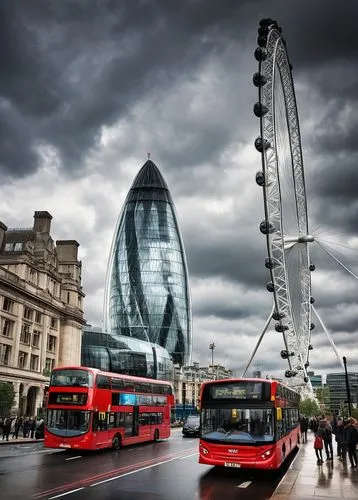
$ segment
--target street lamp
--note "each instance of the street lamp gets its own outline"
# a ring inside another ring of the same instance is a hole
[[[349,416],[351,416],[352,415],[351,400],[349,382],[347,370],[347,361],[345,356],[343,356],[343,360],[345,371],[345,375],[346,387],[348,404],[348,408]]]
[[[214,342],[210,344],[209,347],[209,348],[212,352],[212,366],[214,366],[214,350],[216,346],[215,346]]]

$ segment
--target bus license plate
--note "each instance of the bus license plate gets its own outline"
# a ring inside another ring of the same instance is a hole
[[[64,444],[63,443],[59,444],[59,447],[62,448],[71,448],[71,445],[68,444]]]
[[[239,468],[242,466],[238,463],[230,462],[225,462],[225,467],[230,467]]]

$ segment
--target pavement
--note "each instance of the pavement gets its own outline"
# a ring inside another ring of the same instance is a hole
[[[358,499],[358,468],[350,468],[350,463],[348,457],[346,463],[339,461],[335,455],[332,463],[324,461],[323,465],[317,465],[317,462],[313,445],[314,434],[309,431],[307,443],[299,445],[300,448],[298,453],[287,472],[280,482],[270,500],[329,500]],[[334,453],[336,450],[336,444],[333,437],[333,445]],[[323,456],[325,459],[325,453],[323,450]]]
[[[17,439],[13,438],[10,436],[8,442],[7,440],[3,440],[1,435],[0,440],[0,446],[3,445],[25,444],[30,443],[35,443],[42,442],[45,440],[43,439],[38,439],[32,438],[34,439],[21,437],[19,436]]]

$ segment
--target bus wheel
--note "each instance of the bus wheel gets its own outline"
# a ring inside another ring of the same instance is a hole
[[[154,441],[158,441],[159,439],[159,431],[160,430],[156,429],[154,435]]]
[[[121,439],[119,435],[117,434],[116,434],[113,439],[112,444],[112,448],[115,450],[119,450],[121,447]]]

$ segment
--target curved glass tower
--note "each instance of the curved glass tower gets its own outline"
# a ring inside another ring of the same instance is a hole
[[[184,248],[173,201],[167,186],[158,168],[152,161],[148,160],[143,166],[134,180],[117,223],[108,264],[105,293],[104,316],[105,331],[148,341],[157,344],[167,349],[174,363],[190,364],[192,347],[191,308],[187,267]]]

